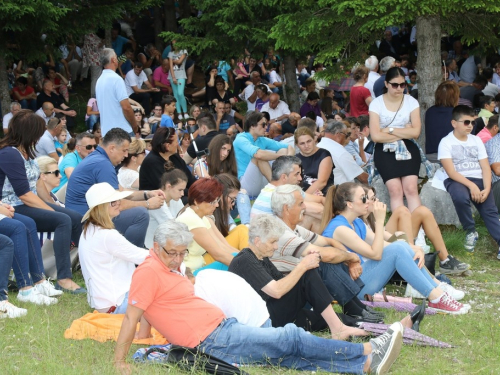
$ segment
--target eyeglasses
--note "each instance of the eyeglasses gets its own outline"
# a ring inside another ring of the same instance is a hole
[[[111,207],[115,207],[121,202],[118,200],[116,201],[111,201],[110,204]]]
[[[343,133],[345,132],[340,132],[340,134],[343,134],[346,138],[350,137],[351,133],[352,132]]]
[[[44,172],[44,174],[53,174],[56,176],[54,177],[59,177],[60,173],[60,170],[57,170],[49,172]]]
[[[233,204],[236,202],[237,198],[238,197],[234,197],[228,196],[228,197],[231,201],[232,205]]]
[[[183,258],[189,254],[189,252],[187,249],[184,251],[179,253],[175,252],[168,252],[163,246],[162,248],[165,253],[166,253],[168,257],[175,258],[178,256],[181,258]]]
[[[397,89],[399,87],[404,89],[405,87],[406,89],[407,84],[406,82],[400,83],[396,83],[388,82],[388,84],[392,86],[393,89]]]
[[[93,148],[94,150],[99,146],[96,144],[92,145],[87,145],[83,147],[87,150],[91,150]],[[80,144],[79,146],[81,146]]]
[[[210,204],[215,206],[217,204],[220,202],[220,197],[218,198],[212,202],[210,202]]]
[[[466,126],[470,125],[475,126],[476,122],[473,120],[456,120],[456,122],[463,122]]]

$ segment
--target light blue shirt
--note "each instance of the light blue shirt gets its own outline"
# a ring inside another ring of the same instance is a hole
[[[353,156],[356,162],[359,166],[363,166],[364,164],[359,154],[359,145],[354,142],[351,139],[348,144],[344,146],[347,151]]]
[[[235,151],[239,180],[244,174],[248,165],[256,152],[260,149],[264,150],[279,151],[280,149],[287,148],[287,144],[280,143],[265,137],[260,137],[255,140],[251,134],[246,132],[237,135],[233,145]]]
[[[120,102],[128,98],[124,80],[111,69],[104,69],[96,84],[96,99],[99,107],[102,137],[104,137],[109,130],[113,128],[120,128],[129,133],[133,131],[131,126],[125,117]]]
[[[53,189],[51,193],[55,193],[60,189],[68,182],[68,178],[66,174],[65,173],[65,169],[68,168],[76,168],[76,167],[82,160],[82,159],[78,153],[79,152],[75,150],[75,151],[64,156],[59,167],[59,169],[61,173],[62,178],[61,178],[59,186]]]
[[[160,127],[175,128],[172,118],[169,115],[163,114],[162,113]]]
[[[491,165],[494,163],[499,163],[500,161],[500,132],[487,142],[486,142],[485,146],[488,157],[489,164]],[[497,183],[495,182],[500,181],[500,177],[498,176],[492,171],[492,183]]]

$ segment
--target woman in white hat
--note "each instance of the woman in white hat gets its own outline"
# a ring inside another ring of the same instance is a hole
[[[112,219],[120,214],[120,200],[130,195],[132,191],[117,192],[109,183],[99,183],[94,185],[87,191],[86,198],[89,208],[81,222],[85,221],[79,247],[79,257],[87,289],[88,301],[91,307],[103,313],[115,313],[125,314],[128,302],[128,294],[135,266],[143,262],[148,254],[147,250],[136,246],[131,243],[115,229]]]

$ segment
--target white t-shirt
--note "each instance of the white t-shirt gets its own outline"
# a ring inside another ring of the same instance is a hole
[[[369,72],[369,73],[367,82],[364,85],[364,87],[368,89],[370,91],[372,98],[375,98],[376,97],[373,90],[374,84],[380,77],[380,74],[376,72],[372,71]]]
[[[262,106],[261,112],[268,112],[271,119],[275,119],[285,114],[290,114],[290,110],[287,103],[284,102],[280,100],[276,108],[274,108],[274,109],[269,106],[269,102],[268,102]],[[286,119],[279,121],[279,123],[284,123],[282,122],[287,120]]]
[[[281,77],[275,70],[271,70],[269,73],[270,80],[269,81],[270,84],[274,84],[276,82],[281,83],[282,81]]]
[[[328,150],[331,154],[334,165],[333,174],[335,184],[341,184],[345,182],[353,182],[356,177],[363,173],[363,170],[358,165],[351,154],[341,145],[335,141],[325,137],[324,136],[318,144],[318,147]]]
[[[456,171],[465,177],[482,179],[483,178],[479,160],[487,159],[488,157],[485,147],[482,141],[479,137],[469,134],[465,142],[458,140],[451,131],[447,136],[442,139],[438,147],[438,159],[452,159]],[[447,174],[445,178],[449,178]]]
[[[162,206],[155,210],[149,210],[150,219],[145,239],[145,245],[149,248],[153,247],[153,242],[154,234],[158,226],[168,220],[172,220],[176,218],[178,213],[184,206],[181,199],[177,201],[171,199],[168,206],[164,201]]]
[[[386,107],[383,98],[383,94],[372,101],[369,106],[369,111],[373,112],[378,114],[380,119],[380,127],[381,129],[385,128],[389,126],[395,128],[404,128],[406,124],[410,123],[410,115],[412,111],[419,107],[418,101],[409,95],[404,95],[403,103],[401,107],[397,113],[389,110]]]
[[[220,308],[224,313],[227,318],[236,318],[238,322],[250,327],[260,327],[270,317],[265,302],[245,280],[239,276],[231,272],[210,269],[206,269],[197,274],[194,287],[195,291],[195,295]]]
[[[129,96],[134,93],[134,91],[131,87],[136,87],[141,90],[143,83],[148,80],[146,75],[143,70],[139,75],[136,75],[136,74],[133,69],[127,73],[124,81],[126,88],[128,97]]]
[[[10,112],[3,117],[3,129],[8,129],[8,127],[9,123],[13,116],[14,115]]]
[[[133,183],[139,178],[139,172],[125,167],[121,167],[117,175],[119,183],[123,188],[128,189],[138,190],[138,188],[132,188]]]
[[[317,125],[317,127],[321,130],[322,130],[324,123],[324,121],[322,117],[318,116],[316,116],[316,120],[315,121]],[[305,117],[305,116],[301,118],[303,119],[307,117]]]
[[[89,305],[96,309],[102,309],[120,305],[123,301],[125,294],[129,291],[133,274],[137,265],[141,264],[148,255],[148,251],[132,244],[115,229],[103,229],[90,224],[86,233],[81,234],[78,251],[82,272],[87,288],[87,297]]]
[[[248,99],[254,92],[255,88],[256,87],[252,84],[246,87],[241,95],[242,99],[246,100],[247,104],[247,110],[250,111],[254,111],[255,109],[256,99],[254,103],[251,103]]]

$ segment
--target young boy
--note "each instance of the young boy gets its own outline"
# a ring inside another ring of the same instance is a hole
[[[498,216],[498,212],[491,189],[491,172],[485,147],[480,138],[470,134],[475,124],[474,118],[474,112],[469,106],[459,105],[452,111],[452,125],[454,130],[441,140],[438,149],[438,158],[441,162],[449,178],[444,180],[444,184],[454,203],[460,221],[467,234],[464,246],[467,251],[473,252],[478,235],[475,229],[475,224],[472,214],[470,205],[472,201],[482,217],[489,232],[496,242],[500,245],[500,222]],[[500,259],[500,250],[497,254],[497,259]]]
[[[161,120],[160,127],[166,127],[175,128],[173,121],[174,114],[176,109],[176,100],[174,96],[168,95],[167,94],[162,102],[163,111],[163,115],[161,116]]]

